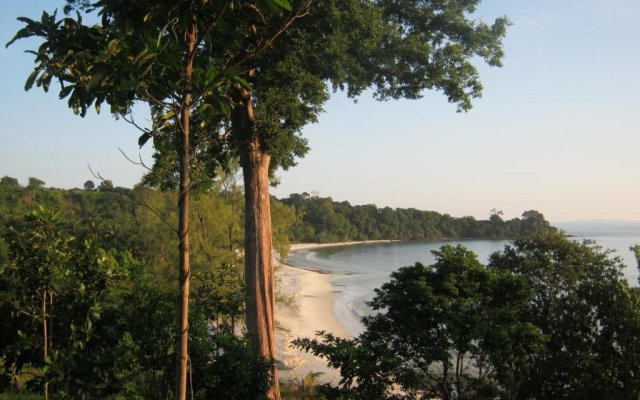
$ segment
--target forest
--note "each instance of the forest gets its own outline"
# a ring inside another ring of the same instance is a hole
[[[341,91],[352,100],[368,94],[379,100],[416,100],[431,91],[439,92],[460,112],[469,111],[483,92],[479,65],[502,67],[504,37],[511,22],[505,15],[485,19],[475,14],[480,1],[298,0],[61,0],[59,11],[41,11],[38,18],[19,16],[20,27],[6,46],[26,42],[34,64],[24,70],[24,89],[55,93],[75,116],[105,110],[136,132],[139,146],[153,145],[153,161],[140,184],[132,189],[116,187],[98,174],[81,189],[46,188],[42,179],[30,178],[26,187],[7,175],[0,182],[0,388],[5,398],[84,399],[415,399],[531,399],[638,398],[638,293],[621,278],[619,262],[605,251],[570,241],[548,225],[541,213],[532,210],[506,222],[499,210],[491,210],[487,222],[424,211],[357,206],[302,194],[279,200],[268,194],[276,171],[289,169],[310,150],[303,128],[318,121],[332,92]],[[381,312],[364,320],[366,330],[356,338],[335,338],[329,331],[295,341],[297,348],[320,355],[340,371],[343,380],[331,387],[313,385],[313,379],[280,383],[276,347],[274,255],[285,258],[290,241],[331,241],[376,239],[431,240],[442,238],[517,238],[484,267],[465,248],[442,247],[434,265],[400,268],[378,292],[370,306]],[[141,125],[135,118],[134,110],[149,112]]]
[[[322,198],[304,193],[302,194],[291,194],[288,198],[279,200],[284,204],[294,208],[298,217],[297,222],[291,228],[291,234],[294,242],[327,242],[371,240],[423,240],[464,239],[509,239],[521,236],[526,236],[542,230],[554,230],[541,213],[535,210],[524,211],[521,218],[503,220],[501,211],[491,210],[488,220],[477,220],[471,216],[458,218],[432,211],[425,211],[414,209],[393,209],[389,207],[379,208],[374,204],[353,206],[346,201],[336,202],[329,198]]]
[[[0,182],[0,286],[2,325],[0,329],[0,392],[48,393],[54,398],[83,399],[115,398],[128,399],[165,399],[173,397],[175,370],[175,335],[178,249],[176,243],[176,195],[142,186],[131,189],[115,187],[107,179],[96,185],[91,181],[86,182],[83,189],[64,190],[44,187],[41,180],[32,177],[24,188],[14,178],[4,177]],[[242,267],[242,194],[231,184],[225,189],[219,186],[194,198],[192,209],[194,222],[192,249],[194,290],[190,303],[190,376],[195,398],[264,399],[268,365],[253,354],[243,333],[245,296]],[[295,215],[289,207],[273,202],[275,246],[285,255],[288,228]]]
[[[322,331],[317,338],[299,338],[294,345],[327,358],[328,364],[340,369],[343,378],[338,386],[316,386],[311,378],[306,384],[282,383],[282,398],[349,399],[441,398],[454,399],[636,398],[640,390],[636,376],[640,371],[634,355],[640,350],[640,292],[622,279],[620,262],[604,250],[569,241],[541,219],[533,230],[494,255],[487,267],[479,263],[475,255],[462,247],[442,247],[431,267],[418,264],[393,272],[390,282],[381,287],[370,306],[387,312],[365,319],[365,332],[355,339],[342,339]],[[132,189],[113,187],[110,181],[86,182],[82,190],[46,188],[43,181],[33,178],[23,187],[12,177],[0,179],[0,273],[1,303],[0,356],[2,396],[36,398],[44,384],[56,399],[171,399],[175,369],[175,266],[178,250],[174,243],[175,195],[140,185]],[[208,191],[194,195],[193,292],[190,307],[191,382],[194,398],[261,399],[268,384],[268,366],[256,359],[243,332],[244,290],[240,254],[242,250],[242,192],[231,175]],[[275,244],[284,255],[296,229],[310,232],[324,226],[304,221],[327,221],[327,214],[314,209],[332,210],[332,200],[294,194],[288,199],[272,201]],[[344,201],[335,208],[362,215],[374,206],[351,206]],[[414,215],[454,221],[451,217],[413,210]],[[541,214],[529,211],[522,220],[502,222],[525,226],[526,220]],[[368,216],[379,219],[387,209],[377,209]],[[324,230],[335,237],[344,233]],[[383,232],[389,225],[374,225]],[[476,222],[490,227],[491,220]],[[396,210],[397,216],[412,210]]]

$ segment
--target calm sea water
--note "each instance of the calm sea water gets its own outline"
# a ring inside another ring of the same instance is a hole
[[[372,311],[365,304],[374,296],[374,289],[379,287],[389,279],[390,273],[401,267],[412,265],[417,261],[427,265],[435,261],[432,250],[438,250],[443,244],[456,245],[461,244],[477,254],[481,262],[486,263],[491,254],[504,248],[508,241],[498,240],[461,240],[438,242],[400,242],[367,244],[292,251],[286,263],[302,266],[336,274],[332,279],[336,296],[334,304],[334,313],[350,333],[355,336],[362,331],[360,317]],[[626,266],[624,274],[631,285],[638,285],[638,271],[635,258],[629,247],[635,244],[640,244],[640,223],[584,223],[563,223],[554,225],[564,231],[577,241],[592,240],[604,248],[614,250]]]

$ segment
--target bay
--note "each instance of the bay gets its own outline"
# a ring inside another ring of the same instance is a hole
[[[361,332],[363,328],[360,322],[361,317],[372,312],[365,303],[374,297],[374,290],[390,279],[389,275],[399,268],[420,262],[427,265],[435,261],[432,251],[437,250],[444,245],[463,245],[477,254],[480,261],[485,264],[492,253],[503,250],[510,241],[500,240],[454,240],[450,241],[418,242],[392,242],[361,244],[300,250],[292,251],[286,263],[337,275],[332,278],[335,297],[333,313],[353,336]],[[555,223],[554,225],[570,236],[572,240],[581,241],[588,240],[593,241],[603,248],[613,250],[625,265],[624,276],[632,286],[638,286],[638,269],[634,255],[629,248],[633,245],[640,244],[640,223],[600,222]]]

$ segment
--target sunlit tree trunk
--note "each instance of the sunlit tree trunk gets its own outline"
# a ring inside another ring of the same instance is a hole
[[[255,353],[273,362],[275,357],[274,290],[274,279],[270,206],[269,183],[269,171],[270,155],[261,151],[257,138],[249,144],[249,148],[242,161],[244,174],[246,203],[245,208],[245,278],[247,289],[246,317],[248,330],[252,336],[252,342]],[[271,377],[274,381],[268,397],[275,400],[280,398],[277,386],[277,371],[274,366]]]
[[[244,181],[245,197],[245,281],[247,294],[246,301],[246,322],[254,354],[272,363],[270,378],[271,382],[267,395],[270,399],[280,400],[276,360],[274,310],[275,304],[271,217],[269,188],[270,184],[269,173],[271,154],[262,148],[255,128],[253,106],[250,94],[245,89],[239,89],[242,106],[235,109],[233,119],[234,129],[242,131],[243,143],[240,158]]]
[[[179,158],[180,178],[178,201],[179,211],[179,224],[178,228],[179,244],[179,288],[177,337],[175,399],[180,400],[186,400],[188,352],[189,308],[190,281],[189,226],[190,198],[190,171],[189,167],[190,155],[190,144],[189,140],[190,128],[191,82],[193,67],[193,54],[197,38],[197,26],[192,21],[185,36],[186,53],[185,60],[185,69],[186,91],[181,107],[179,132],[180,132]]]

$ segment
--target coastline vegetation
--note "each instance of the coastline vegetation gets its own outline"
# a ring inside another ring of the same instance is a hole
[[[24,187],[14,178],[4,176],[0,181],[0,285],[2,289],[0,357],[2,361],[1,390],[37,392],[44,386],[57,398],[103,398],[111,396],[152,399],[170,397],[175,355],[172,349],[175,290],[174,266],[178,255],[171,228],[177,221],[174,195],[140,185],[132,189],[116,187],[109,181],[85,182],[82,189],[47,188],[42,180],[32,177]],[[254,398],[268,378],[263,365],[253,358],[242,330],[244,307],[244,291],[241,256],[244,233],[242,227],[242,193],[231,174],[210,190],[198,192],[194,197],[192,218],[197,222],[191,249],[195,288],[191,321],[191,346],[199,352],[192,355],[190,368],[197,398],[206,398],[232,390],[224,398]],[[272,203],[274,245],[284,255],[296,229],[309,231],[322,214],[308,207],[305,212],[275,199]],[[312,223],[305,229],[305,216]],[[295,393],[295,388],[286,388],[287,393]]]
[[[280,201],[286,205],[294,208],[298,217],[295,224],[291,227],[291,237],[293,242],[316,242],[320,243],[350,241],[379,240],[405,240],[482,239],[511,239],[530,235],[540,231],[556,231],[541,213],[535,210],[524,211],[521,218],[503,220],[501,211],[492,209],[488,220],[478,220],[471,216],[458,218],[432,211],[384,207],[380,208],[373,204],[363,205],[351,205],[348,201],[336,202],[329,197],[323,198],[304,193],[292,195]]]
[[[619,261],[602,251],[569,241],[548,225],[539,212],[527,212],[523,220],[503,221],[496,211],[488,221],[476,221],[489,234],[493,225],[521,227],[518,236],[530,228],[535,235],[518,239],[483,267],[472,253],[461,247],[442,247],[433,266],[416,265],[399,270],[378,292],[373,307],[387,312],[364,320],[368,330],[356,339],[339,339],[326,332],[317,338],[298,339],[297,346],[327,357],[329,364],[340,368],[344,379],[337,388],[316,385],[313,375],[283,384],[283,399],[396,398],[398,386],[408,398],[437,395],[443,398],[514,399],[554,398],[562,392],[577,400],[591,393],[610,398],[632,398],[640,392],[635,377],[640,371],[633,356],[640,350],[640,295],[621,278]],[[45,384],[54,398],[166,399],[172,397],[175,368],[175,261],[177,253],[169,226],[176,223],[174,195],[140,185],[132,189],[115,187],[108,181],[86,182],[83,189],[64,190],[44,187],[44,182],[33,177],[25,187],[12,177],[0,178],[0,390],[6,398],[37,398]],[[194,196],[193,219],[198,222],[193,245],[194,295],[190,305],[190,371],[195,398],[261,399],[269,384],[269,366],[255,358],[243,330],[244,290],[240,257],[242,250],[242,194],[232,177]],[[298,230],[309,232],[329,215],[361,216],[370,210],[369,227],[393,214],[402,219],[404,212],[434,223],[434,233],[439,221],[457,220],[428,211],[380,209],[294,194],[288,200],[272,201],[275,245],[284,253]]]
[[[462,246],[444,246],[434,253],[437,262],[429,266],[417,263],[392,273],[391,280],[376,291],[376,297],[368,304],[379,313],[362,319],[366,330],[353,340],[337,337],[328,332],[319,332],[316,338],[301,338],[294,341],[296,346],[326,359],[330,366],[339,369],[342,378],[338,386],[321,386],[314,389],[326,399],[505,399],[637,399],[640,395],[640,363],[636,357],[640,348],[640,289],[629,285],[622,275],[623,265],[607,251],[586,243],[577,243],[558,233],[542,232],[530,237],[516,240],[502,251],[492,255],[486,267],[479,262],[476,255]]]
[[[394,273],[370,305],[381,313],[365,318],[366,332],[353,339],[337,338],[328,332],[294,342],[298,347],[324,357],[343,374],[338,386],[318,386],[313,374],[283,385],[283,399],[582,399],[639,398],[640,294],[621,277],[619,261],[596,248],[570,242],[533,209],[505,222],[500,211],[492,209],[487,221],[426,211],[358,206],[302,194],[279,200],[268,195],[275,169],[292,167],[309,149],[302,128],[316,121],[333,88],[353,99],[370,92],[378,100],[421,98],[426,91],[440,91],[463,112],[483,93],[476,61],[495,67],[502,66],[502,41],[510,22],[505,16],[488,23],[472,19],[480,0],[462,2],[259,0],[254,2],[65,0],[64,17],[43,12],[40,20],[18,18],[24,25],[7,45],[26,38],[41,39],[25,89],[56,90],[75,114],[85,117],[88,109],[106,107],[142,132],[138,144],[154,143],[154,163],[143,183],[131,189],[115,187],[109,180],[87,181],[82,189],[45,188],[42,179],[30,178],[27,187],[7,175],[0,180],[0,393],[0,398],[111,399],[281,399],[275,355],[273,248],[284,258],[290,243],[362,240],[517,239],[483,265],[465,247],[442,246],[435,265],[406,267]],[[149,105],[150,128],[135,124],[132,112],[135,103]],[[243,171],[243,183],[227,175],[235,166]]]

